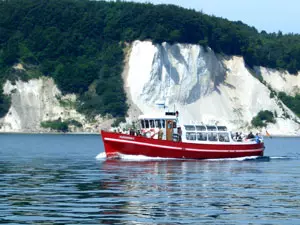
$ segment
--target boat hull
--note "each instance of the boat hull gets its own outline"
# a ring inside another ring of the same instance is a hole
[[[101,131],[101,134],[107,158],[112,158],[119,157],[120,154],[129,155],[141,155],[151,157],[173,158],[196,159],[206,159],[227,158],[231,158],[253,156],[263,156],[264,150],[264,143],[249,143],[245,142],[229,143],[206,143],[202,144],[194,143],[174,142],[172,141],[160,140],[143,137],[104,131]]]

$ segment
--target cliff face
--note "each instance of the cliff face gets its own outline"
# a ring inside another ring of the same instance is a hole
[[[276,91],[282,91],[292,95],[300,91],[300,76],[294,76],[285,72],[281,72],[260,67],[255,72],[247,70],[242,57],[224,57],[216,56],[212,50],[203,48],[197,45],[183,44],[170,45],[165,43],[161,45],[154,45],[148,41],[135,41],[126,59],[123,76],[125,87],[130,105],[128,122],[135,121],[139,113],[152,113],[159,110],[155,104],[160,103],[165,103],[171,111],[175,109],[180,112],[180,122],[184,123],[197,122],[226,124],[232,130],[248,131],[253,117],[261,110],[269,110],[277,113],[276,124],[270,124],[267,128],[269,133],[281,135],[300,135],[300,129],[297,117],[276,98],[270,98],[270,89],[252,75],[256,73],[264,79],[269,87]],[[97,117],[96,122],[90,123],[86,118],[71,107],[62,106],[61,101],[75,102],[77,96],[73,95],[63,96],[51,79],[45,77],[27,82],[18,81],[14,84],[7,81],[4,87],[5,93],[12,96],[12,105],[7,115],[0,119],[0,132],[43,132],[47,130],[41,128],[40,123],[47,120],[66,119],[74,119],[84,124],[81,129],[75,129],[71,131],[86,132],[97,132],[102,128],[108,128],[112,121],[104,118]],[[287,118],[283,114],[288,114],[291,118]]]
[[[270,90],[250,73],[244,63],[243,58],[239,57],[218,58],[211,49],[205,50],[198,45],[176,44],[171,46],[167,44],[159,45],[154,45],[150,42],[143,42],[137,41],[133,43],[129,61],[129,65],[126,83],[129,91],[128,95],[136,105],[144,113],[157,111],[156,102],[165,102],[170,110],[176,109],[181,113],[180,121],[186,123],[196,121],[201,121],[205,123],[214,123],[225,124],[234,130],[249,130],[252,118],[261,110],[269,110],[277,114],[277,123],[269,125],[266,129],[273,134],[300,135],[299,124],[294,121],[298,118],[278,100],[274,98],[270,98]],[[300,85],[300,80],[299,76],[293,76],[282,72],[269,70],[265,68],[256,68],[260,74],[273,89],[286,91],[289,93],[297,91]],[[291,118],[287,120],[283,114],[285,110]],[[277,79],[272,79],[274,75]]]
[[[70,131],[77,132],[98,132],[99,128],[98,125],[104,121],[99,117],[97,123],[91,123],[86,120],[85,116],[78,113],[72,105],[76,100],[76,95],[69,95],[63,96],[56,86],[53,80],[49,78],[43,77],[42,78],[30,80],[29,82],[18,81],[14,84],[8,81],[4,84],[4,92],[11,95],[12,105],[5,117],[0,119],[0,132],[48,132],[48,129],[43,129],[40,125],[42,121],[55,120],[60,119],[63,121],[69,119],[73,119],[83,124],[82,128],[73,127]],[[62,102],[69,103],[66,105],[62,106]]]

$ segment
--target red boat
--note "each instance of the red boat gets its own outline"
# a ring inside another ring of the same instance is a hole
[[[178,113],[167,112],[163,115],[143,115],[139,117],[140,125],[140,132],[134,132],[132,131],[128,134],[101,130],[101,134],[103,141],[107,158],[118,158],[122,155],[140,155],[150,157],[174,158],[187,159],[205,159],[228,158],[255,156],[263,156],[265,147],[262,138],[243,139],[235,140],[230,131],[228,131],[226,126],[208,125],[200,124],[193,124],[179,125],[178,118]]]

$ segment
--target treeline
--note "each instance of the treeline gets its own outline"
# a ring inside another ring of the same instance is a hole
[[[263,31],[259,33],[254,27],[250,27],[240,22],[230,22],[230,21],[172,5],[158,5],[122,2],[118,1],[114,2],[79,0],[8,0],[0,2],[0,83],[9,77],[8,69],[17,62],[21,62],[39,67],[43,74],[53,77],[61,90],[65,93],[78,93],[81,97],[77,108],[82,112],[92,115],[109,113],[115,117],[125,117],[128,107],[125,102],[126,98],[123,88],[121,73],[123,68],[124,52],[125,45],[135,40],[146,40],[150,39],[156,43],[166,42],[173,43],[177,42],[199,44],[212,48],[215,52],[230,55],[242,55],[250,67],[257,65],[279,69],[286,69],[291,73],[295,73],[300,70],[300,35],[294,34],[283,35],[281,32],[269,34]],[[10,101],[0,96],[0,106],[5,110],[5,105]],[[1,106],[1,101],[6,103]]]

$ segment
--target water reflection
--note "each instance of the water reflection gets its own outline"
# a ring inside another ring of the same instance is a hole
[[[99,140],[95,138],[95,146],[88,151],[84,146],[74,152],[73,148],[80,144],[78,137],[70,138],[73,147],[68,149],[58,149],[53,154],[53,149],[45,150],[36,149],[31,156],[21,147],[18,157],[11,153],[4,155],[1,151],[0,164],[0,223],[5,224],[202,224],[246,224],[250,221],[254,224],[300,224],[298,213],[300,209],[300,170],[299,157],[293,157],[299,153],[290,154],[281,149],[268,159],[208,161],[190,160],[149,160],[144,161],[104,160],[100,161],[93,158],[99,153],[91,150],[98,147]]]
[[[238,185],[234,187],[226,175],[229,173],[233,174],[238,172],[236,171],[244,172],[236,168],[237,164],[228,162],[225,165],[223,162],[187,161],[181,161],[177,160],[173,161],[128,161],[108,160],[102,163],[101,169],[104,174],[111,174],[110,179],[101,181],[107,183],[104,187],[110,190],[116,190],[122,194],[118,197],[122,197],[128,201],[124,213],[130,213],[138,218],[143,217],[143,221],[147,218],[170,217],[190,218],[196,213],[195,210],[200,208],[204,210],[208,206],[216,208],[213,214],[209,213],[199,214],[204,218],[216,218],[226,211],[231,210],[236,211],[243,210],[239,207],[247,207],[247,201],[242,201],[238,195],[234,195],[230,189],[226,196],[226,192],[229,185],[236,189],[245,188],[255,188],[255,181],[250,181],[250,184],[246,184]],[[249,169],[244,171],[257,173],[259,170]],[[236,208],[234,208],[235,203],[239,201],[243,202]],[[232,197],[229,202],[228,196]],[[189,210],[180,210],[183,208]]]

